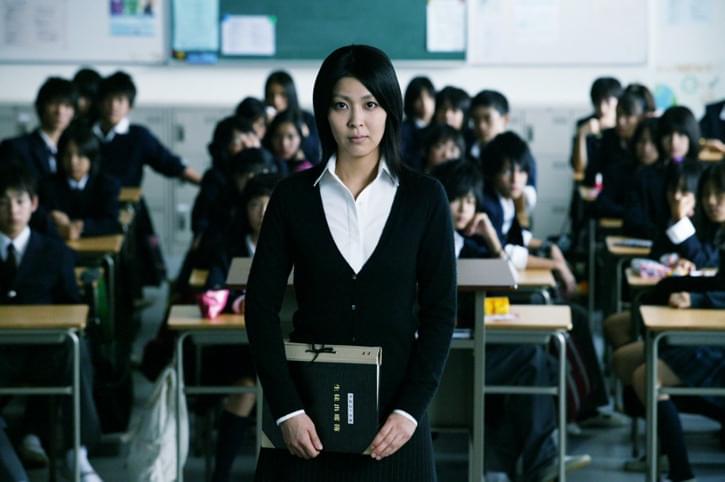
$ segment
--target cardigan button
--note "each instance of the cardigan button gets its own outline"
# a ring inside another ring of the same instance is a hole
[[[356,310],[356,306],[354,303],[351,307],[352,311],[355,311]]]
[[[352,275],[352,280],[357,280],[357,275],[355,274]]]
[[[15,298],[17,295],[16,291],[12,290],[10,290],[9,292],[8,290],[7,296],[10,298]]]

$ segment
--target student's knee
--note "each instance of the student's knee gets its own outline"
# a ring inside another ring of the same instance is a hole
[[[632,372],[631,379],[631,383],[634,390],[641,402],[644,403],[646,394],[646,364],[641,364]]]
[[[610,316],[604,321],[603,326],[605,335],[608,341],[613,345],[615,349],[625,344],[631,340],[631,317],[629,313],[625,312],[621,312]]]

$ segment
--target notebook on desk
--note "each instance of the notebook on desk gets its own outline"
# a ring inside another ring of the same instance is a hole
[[[312,419],[325,451],[363,454],[378,431],[378,398],[382,357],[382,348],[341,345],[315,345],[296,343],[284,343],[289,369],[307,414]],[[263,429],[261,445],[266,448],[286,448],[281,432],[265,402],[263,416]]]
[[[619,240],[614,243],[615,246],[625,247],[640,248],[652,248],[652,240],[641,239],[629,238],[627,239]]]

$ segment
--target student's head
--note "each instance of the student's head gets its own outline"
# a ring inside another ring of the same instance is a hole
[[[497,136],[486,145],[481,155],[482,163],[481,167],[485,179],[497,192],[501,196],[508,199],[516,199],[522,194],[527,182],[530,169],[530,155],[527,143],[516,134],[509,131]]]
[[[400,165],[400,126],[402,118],[402,104],[401,91],[393,65],[387,55],[379,49],[364,45],[352,45],[338,48],[324,60],[314,84],[313,101],[316,121],[324,160],[336,153],[354,159],[377,155],[384,158],[393,173],[397,173]]]
[[[435,109],[434,120],[438,123],[447,124],[458,130],[462,130],[466,125],[470,102],[470,96],[462,89],[451,86],[446,86],[436,94],[435,101]]]
[[[645,118],[647,111],[646,99],[640,95],[630,92],[625,92],[619,97],[616,109],[617,116],[616,119],[616,131],[620,138],[626,142],[631,139],[640,121]]]
[[[697,188],[699,179],[702,169],[698,161],[691,161],[690,160],[680,163],[670,163],[667,167],[665,178],[665,187],[668,201],[670,205],[685,198],[690,198],[694,202],[696,199]]]
[[[594,108],[596,117],[602,120],[609,121],[608,124],[613,124],[616,116],[616,108],[618,100],[623,91],[622,87],[619,81],[612,77],[599,77],[591,84],[590,95],[591,101]]]
[[[58,151],[60,163],[59,170],[62,174],[74,180],[79,181],[86,176],[95,172],[99,169],[100,155],[100,145],[98,140],[88,125],[82,122],[74,122],[66,129],[60,139],[58,146]]]
[[[96,103],[99,85],[102,79],[101,75],[93,69],[85,67],[78,70],[75,74],[72,80],[78,91],[78,115],[85,116],[93,115],[94,104]]]
[[[286,160],[294,160],[300,151],[303,137],[302,128],[302,121],[298,113],[291,111],[282,111],[275,116],[268,129],[268,145],[271,150],[273,155],[279,159]]]
[[[627,93],[632,94],[639,97],[643,99],[645,103],[645,111],[646,115],[651,115],[655,113],[656,109],[656,105],[654,97],[650,90],[644,85],[640,83],[631,83],[626,86],[622,94]]]
[[[118,71],[107,77],[103,78],[99,86],[98,96],[101,121],[108,126],[113,126],[117,124],[127,116],[134,104],[137,92],[136,87],[130,75],[122,71]]]
[[[268,204],[275,187],[280,179],[279,174],[269,173],[264,174],[259,174],[253,177],[247,182],[242,195],[242,205],[244,206],[247,228],[248,232],[253,235],[258,235],[261,229],[263,218]]]
[[[404,95],[404,112],[407,119],[420,121],[426,125],[430,123],[434,113],[435,107],[435,97],[436,93],[433,85],[430,79],[424,76],[419,76],[412,79],[407,86]]]
[[[243,193],[247,183],[252,178],[260,174],[277,173],[277,169],[272,156],[265,148],[251,148],[243,150],[234,156],[230,161],[230,176],[239,193]]]
[[[655,163],[659,158],[659,152],[656,145],[657,126],[658,120],[655,118],[646,118],[639,122],[630,141],[630,149],[639,165],[650,165]]]
[[[657,146],[660,151],[660,155],[663,159],[672,160],[679,162],[686,158],[693,159],[697,159],[699,149],[700,129],[698,123],[690,109],[684,106],[674,106],[667,109],[660,118],[658,123]]]
[[[235,110],[235,115],[239,118],[251,123],[258,138],[262,139],[266,136],[267,122],[267,117],[264,103],[259,99],[252,97],[245,97],[237,106]]]
[[[492,90],[483,90],[472,99],[469,114],[473,124],[473,129],[477,139],[478,140],[485,143],[489,142],[499,134],[505,132],[508,126],[509,118],[509,105],[505,96],[500,92]]]
[[[429,173],[442,184],[449,202],[454,229],[459,230],[463,229],[471,222],[480,204],[483,188],[483,182],[479,169],[473,164],[465,160],[457,160],[435,166]]]
[[[71,81],[57,77],[50,77],[43,83],[38,92],[35,101],[35,109],[42,128],[49,131],[61,131],[69,125],[75,115],[78,99],[78,94],[77,90]]]
[[[430,127],[424,136],[422,144],[425,168],[430,169],[445,162],[461,158],[465,151],[465,145],[462,133],[446,124],[437,124]]]
[[[725,162],[722,161],[714,165],[709,166],[703,173],[700,180],[699,189],[699,201],[703,211],[709,222],[721,225],[725,222]]]
[[[216,124],[211,141],[207,147],[209,153],[212,159],[212,164],[226,172],[228,168],[229,160],[244,149],[256,147],[260,147],[260,141],[257,137],[251,125],[247,122],[240,120],[234,116],[230,116],[221,120]]]
[[[294,82],[290,74],[285,71],[280,70],[271,73],[267,78],[265,84],[265,100],[266,104],[274,108],[277,112],[281,112],[287,110],[299,111],[300,107]]]
[[[16,162],[4,162],[0,167],[0,232],[12,239],[16,238],[27,226],[33,213],[37,208],[38,200],[36,193],[36,181],[23,165]]]

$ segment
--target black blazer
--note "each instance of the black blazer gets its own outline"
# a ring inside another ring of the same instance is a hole
[[[327,225],[319,190],[314,184],[325,166],[324,162],[314,168],[293,175],[279,183],[269,202],[249,277],[246,302],[246,324],[256,367],[273,415],[277,418],[304,408],[285,363],[279,313],[290,270],[294,265],[294,285],[298,304],[291,339],[295,341],[383,347],[379,405],[381,422],[395,409],[402,409],[420,421],[439,383],[448,352],[456,308],[456,268],[449,205],[444,191],[438,182],[403,167],[401,171],[399,187],[379,243],[359,273],[353,271],[338,251]]]
[[[14,158],[22,162],[34,177],[39,181],[41,181],[53,174],[50,164],[51,152],[37,129],[29,133],[16,137],[3,140],[0,146],[0,153],[2,153],[2,157],[13,159]]]
[[[26,249],[14,279],[8,281],[4,263],[0,263],[0,304],[68,304],[79,303],[80,299],[74,273],[74,256],[72,252],[62,241],[39,234],[31,230],[31,235]]]
[[[117,233],[121,230],[119,222],[119,197],[120,183],[115,179],[103,174],[96,174],[90,176],[83,190],[78,191],[71,189],[65,176],[59,175],[52,176],[42,186],[40,192],[40,202],[47,211],[58,210],[67,214],[71,220],[82,220],[84,224],[82,236],[96,236]]]
[[[725,100],[705,106],[707,107],[704,116],[700,121],[700,125],[702,136],[706,138],[715,138],[725,142],[725,120],[721,119],[721,113],[725,107]]]

